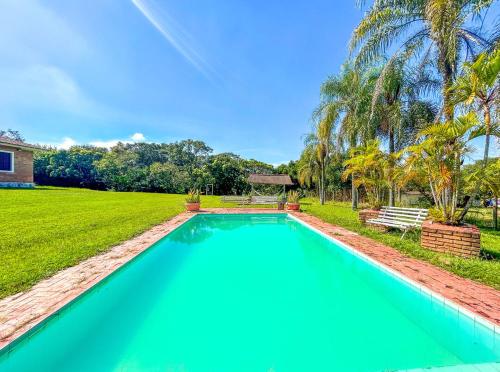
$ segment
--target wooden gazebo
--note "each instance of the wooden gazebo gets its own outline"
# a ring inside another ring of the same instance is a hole
[[[283,193],[285,193],[285,189],[287,185],[294,185],[289,175],[283,174],[250,174],[247,181],[249,183],[252,185],[252,191],[255,184],[274,185],[283,185]]]

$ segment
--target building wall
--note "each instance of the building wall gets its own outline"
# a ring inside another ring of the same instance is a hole
[[[30,183],[33,183],[33,152],[24,150],[19,150],[15,147],[3,146],[0,145],[0,150],[10,151],[14,153],[14,173],[6,172],[0,172],[0,182]]]

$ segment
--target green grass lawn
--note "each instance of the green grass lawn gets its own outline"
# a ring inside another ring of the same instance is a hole
[[[302,210],[318,217],[323,220],[346,228],[395,248],[410,256],[430,262],[460,276],[472,279],[500,289],[500,231],[494,231],[490,228],[481,228],[481,245],[483,253],[491,259],[467,259],[455,257],[450,255],[437,253],[421,248],[419,243],[420,237],[418,233],[408,233],[403,240],[400,240],[401,232],[381,233],[361,225],[358,219],[358,212],[351,210],[350,203],[330,202],[322,207],[316,199],[304,199],[302,206]]]
[[[135,236],[155,225],[172,217],[184,210],[184,195],[177,195],[146,193],[125,193],[94,191],[85,189],[41,187],[34,190],[0,190],[0,298],[25,290],[40,280],[96,254],[107,250],[112,246]],[[404,241],[399,240],[400,233],[382,234],[363,227],[358,223],[357,212],[352,211],[347,203],[330,203],[322,207],[316,200],[306,199],[303,210],[334,224],[345,227],[396,248],[408,255],[431,262],[461,276],[480,281],[500,290],[500,233],[482,228],[482,250],[497,258],[492,260],[476,259],[462,259],[435,253],[420,248],[417,235],[408,234]],[[201,203],[205,207],[227,207],[235,204],[222,204],[218,196],[204,196]]]
[[[95,191],[84,189],[39,187],[33,190],[23,190],[7,189],[0,190],[0,298],[26,289],[42,279],[107,249],[140,233],[157,224],[174,216],[184,210],[184,195],[155,194],[151,193],[125,193]],[[203,206],[208,207],[220,206],[220,197],[202,197]]]

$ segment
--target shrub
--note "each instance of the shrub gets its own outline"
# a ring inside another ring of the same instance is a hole
[[[188,192],[186,200],[187,203],[200,203],[200,197],[199,190],[198,190],[193,189]]]

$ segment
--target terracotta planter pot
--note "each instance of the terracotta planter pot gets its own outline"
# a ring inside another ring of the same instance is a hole
[[[473,225],[455,226],[447,225],[430,221],[424,221],[421,233],[421,246],[432,251],[450,253],[454,255],[465,257],[475,257],[479,256],[480,250],[480,229]]]
[[[200,208],[200,203],[186,203],[186,210],[191,212],[196,211],[198,211]]]
[[[300,209],[300,203],[287,203],[287,210],[294,211],[299,211]]]
[[[379,214],[379,210],[371,209],[364,209],[360,211],[359,212],[359,219],[362,224],[365,225],[367,220],[377,218]]]

